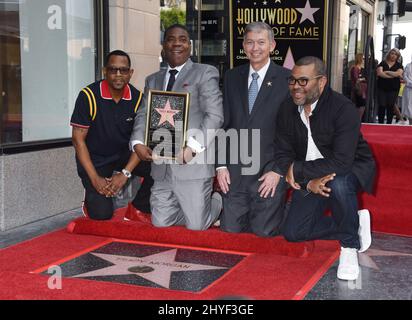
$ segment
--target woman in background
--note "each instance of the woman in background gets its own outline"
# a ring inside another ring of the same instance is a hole
[[[396,48],[392,48],[388,53],[383,61],[378,65],[377,70],[378,82],[377,80],[378,94],[378,121],[383,125],[386,114],[386,123],[391,125],[393,118],[395,105],[397,100],[400,87],[400,79],[403,74],[403,66],[398,61],[401,56],[400,51]]]
[[[365,78],[363,74],[365,69],[363,68],[364,62],[364,57],[362,53],[358,53],[355,57],[355,63],[352,67],[350,71],[351,87],[352,88],[351,93],[352,100],[355,104],[359,111],[360,118],[361,122],[365,110],[366,104],[367,87],[367,83]]]
[[[402,97],[402,112],[409,120],[409,124],[412,125],[412,62],[408,64],[407,64],[405,68],[405,71],[403,76],[405,84],[405,85]]]

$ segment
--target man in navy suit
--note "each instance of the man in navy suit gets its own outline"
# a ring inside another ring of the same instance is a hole
[[[220,219],[221,228],[228,232],[251,232],[261,236],[274,236],[278,234],[283,217],[285,194],[287,184],[279,174],[276,164],[273,160],[275,150],[274,139],[276,118],[280,105],[288,95],[287,77],[290,75],[290,71],[275,64],[270,58],[270,54],[276,47],[273,31],[270,26],[262,22],[255,22],[246,26],[244,35],[243,48],[249,60],[248,64],[243,65],[226,72],[224,82],[224,123],[223,128],[226,134],[236,132],[239,138],[237,142],[230,140],[224,149],[219,148],[217,166],[217,177],[219,185],[223,193],[223,212]],[[252,150],[251,167],[241,159],[246,159]],[[245,144],[250,150],[244,149]]]

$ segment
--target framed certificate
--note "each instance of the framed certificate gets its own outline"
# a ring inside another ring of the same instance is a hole
[[[186,136],[188,123],[189,107],[189,93],[184,93],[150,90],[148,97],[147,114],[145,138],[145,143],[158,157],[175,160],[180,151],[186,144]]]

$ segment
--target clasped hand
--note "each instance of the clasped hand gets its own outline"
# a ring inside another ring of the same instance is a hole
[[[121,173],[116,173],[110,178],[97,177],[92,183],[94,187],[97,191],[100,194],[107,197],[114,197],[123,187],[126,183],[128,178]]]

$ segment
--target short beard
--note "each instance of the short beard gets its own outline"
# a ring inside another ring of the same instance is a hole
[[[313,92],[312,93],[308,93],[303,103],[302,104],[298,101],[297,101],[293,98],[292,98],[295,104],[298,105],[310,105],[317,101],[319,99],[320,95],[320,91],[319,87],[315,87]]]
[[[319,99],[320,95],[320,90],[318,86],[317,86],[312,93],[308,94],[305,100],[305,104],[303,105],[311,105]]]

